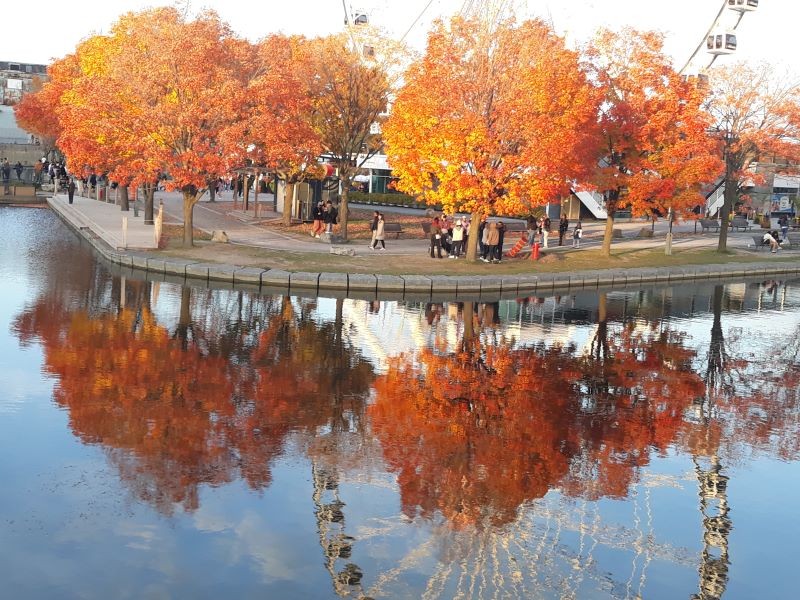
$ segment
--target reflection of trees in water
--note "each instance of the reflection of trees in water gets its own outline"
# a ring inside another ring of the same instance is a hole
[[[179,321],[172,332],[158,323],[149,307],[150,283],[127,281],[125,309],[120,307],[118,282],[99,295],[107,301],[103,309],[75,310],[46,296],[17,319],[17,331],[22,339],[41,338],[47,371],[58,378],[55,401],[69,411],[71,429],[85,442],[101,444],[135,496],[169,514],[177,503],[189,510],[197,508],[200,485],[219,485],[242,476],[254,490],[271,483],[270,465],[282,451],[285,438],[295,432],[314,433],[344,419],[361,427],[361,421],[346,418],[347,411],[360,412],[373,374],[370,365],[343,340],[334,323],[320,325],[306,314],[294,314],[285,308],[292,303],[249,296],[245,303],[261,305],[263,319],[257,332],[240,323],[217,332],[204,327],[209,318],[201,322],[192,319],[193,301],[187,287],[182,291]],[[217,352],[229,348],[236,359]],[[244,305],[234,319],[248,315]],[[217,323],[228,318],[215,314]],[[253,357],[242,363],[240,357]]]
[[[575,348],[541,344],[519,349],[503,338],[490,345],[477,336],[463,341],[455,352],[427,348],[391,362],[387,373],[376,380],[376,403],[369,408],[373,427],[382,442],[387,463],[398,473],[404,512],[410,516],[443,515],[451,524],[497,525],[514,521],[520,504],[542,496],[557,485],[570,495],[594,498],[606,495],[624,497],[639,468],[648,463],[652,451],[664,452],[680,430],[683,410],[695,395],[702,393],[702,381],[691,369],[694,352],[685,347],[685,337],[675,332],[627,326],[603,329],[596,347],[603,348],[602,354],[575,355]]]

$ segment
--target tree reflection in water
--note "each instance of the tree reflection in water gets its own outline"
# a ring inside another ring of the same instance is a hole
[[[294,431],[314,433],[320,427],[337,428],[354,413],[361,413],[372,378],[372,367],[344,341],[335,323],[318,323],[306,314],[295,314],[289,299],[252,298],[251,310],[259,312],[260,318],[216,331],[205,329],[204,322],[191,319],[192,304],[189,288],[182,288],[179,320],[173,332],[158,324],[150,308],[151,283],[128,282],[129,301],[120,303],[120,293],[106,310],[73,310],[45,297],[16,321],[21,339],[39,338],[45,350],[45,369],[57,378],[55,401],[68,411],[73,433],[86,443],[101,445],[135,496],[169,515],[178,504],[186,510],[198,509],[198,489],[203,485],[220,485],[241,477],[255,490],[271,484],[271,464],[281,453],[286,437]],[[230,359],[234,355],[251,357],[246,363]]]
[[[726,590],[729,565],[727,538],[732,526],[724,465],[760,450],[792,460],[798,456],[798,391],[797,344],[782,344],[780,360],[750,357],[738,336],[724,332],[722,320],[723,290],[714,290],[711,342],[707,355],[691,347],[689,337],[661,319],[607,319],[605,294],[598,297],[598,320],[585,348],[544,339],[526,346],[500,332],[498,305],[462,305],[457,316],[461,334],[455,345],[440,337],[430,346],[390,359],[386,371],[376,377],[371,366],[345,334],[341,299],[331,320],[318,317],[315,300],[261,297],[182,288],[177,321],[171,328],[158,322],[151,306],[155,284],[106,278],[97,270],[85,308],[74,307],[54,292],[46,295],[16,320],[15,328],[21,340],[41,339],[47,372],[58,378],[55,401],[68,411],[72,432],[86,443],[100,444],[132,493],[164,514],[198,509],[202,486],[218,486],[240,478],[256,491],[272,484],[272,466],[291,438],[311,459],[314,517],[326,568],[338,595],[361,593],[362,571],[353,558],[357,539],[347,527],[347,511],[338,489],[343,470],[362,470],[379,453],[396,477],[405,516],[434,523],[443,542],[442,563],[460,561],[458,554],[499,547],[531,525],[538,501],[555,489],[571,502],[584,504],[603,498],[628,498],[640,489],[642,469],[673,446],[693,457],[703,524],[699,598],[717,598]],[[524,548],[520,555],[534,563],[549,550]],[[424,315],[434,328],[443,312],[431,305]],[[504,564],[514,582],[520,567]],[[568,559],[586,567],[588,559],[579,555]]]
[[[373,429],[383,443],[385,460],[398,474],[404,512],[410,516],[431,517],[438,513],[454,525],[492,526],[514,521],[520,504],[541,497],[556,486],[575,497],[624,497],[639,468],[648,464],[651,452],[662,452],[675,440],[682,422],[682,412],[703,389],[702,379],[693,372],[691,362],[696,354],[685,346],[685,337],[675,332],[627,324],[610,329],[601,320],[596,347],[604,348],[601,353],[578,354],[575,347],[541,343],[521,348],[507,338],[480,334],[464,340],[456,351],[430,347],[392,361],[387,372],[375,381],[376,401],[369,409]],[[464,310],[465,330],[473,327],[469,303]]]

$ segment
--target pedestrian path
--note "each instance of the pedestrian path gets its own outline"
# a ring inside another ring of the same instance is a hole
[[[72,205],[68,201],[67,194],[59,194],[47,200],[50,207],[78,229],[89,229],[113,249],[156,249],[158,245],[155,238],[154,225],[145,225],[143,211],[136,217],[133,210],[123,212],[117,205],[75,195]]]
[[[224,230],[232,244],[279,251],[329,254],[333,245],[323,240],[264,226],[261,220],[278,219],[282,216],[268,209],[272,203],[263,202],[260,221],[234,211],[231,200],[212,202],[204,201],[196,204],[194,210],[194,226],[209,233],[218,230]],[[152,249],[157,248],[153,225],[145,225],[142,210],[136,217],[133,210],[124,213],[116,204],[75,196],[74,204],[69,205],[65,194],[60,194],[50,201],[53,208],[63,214],[69,211],[74,221],[90,229],[114,249]],[[641,230],[651,227],[649,222],[635,222],[614,224],[625,232],[626,238],[613,240],[613,248],[621,249],[663,248],[665,242],[663,236],[665,224],[657,223],[655,228],[656,238],[631,237]],[[682,223],[674,226],[675,236],[672,245],[677,248],[716,248],[717,234],[692,234],[694,223]],[[387,250],[379,254],[423,257],[429,253],[429,241],[425,239],[401,239],[387,239]],[[183,224],[182,195],[176,192],[157,192],[156,205],[163,203],[165,224]],[[585,224],[581,248],[598,247],[602,241],[604,222]],[[752,245],[752,232],[739,234],[731,232],[728,245],[731,249],[746,248]],[[373,253],[367,240],[356,240],[344,245],[360,255]],[[570,238],[560,248],[552,237],[549,252],[572,252]],[[507,236],[506,248],[511,249],[517,236]],[[123,233],[123,217],[127,217],[127,232]],[[393,207],[381,207],[386,213],[391,214]]]

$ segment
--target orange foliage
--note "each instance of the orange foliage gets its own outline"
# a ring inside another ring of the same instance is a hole
[[[704,94],[701,88],[681,78],[662,51],[662,38],[660,34],[626,29],[620,32],[602,30],[587,53],[596,81],[604,95],[600,119],[601,135],[601,165],[593,181],[597,188],[606,192],[608,219],[603,251],[610,252],[613,218],[616,210],[629,207],[634,215],[666,214],[670,208],[680,216],[704,201],[699,187],[714,180],[724,168],[717,155],[716,141],[707,133],[711,123],[703,108]]]
[[[594,165],[597,144],[596,121],[599,97],[579,66],[577,54],[566,49],[563,41],[542,21],[502,22],[489,34],[479,21],[456,18],[447,25],[439,22],[430,33],[425,57],[410,67],[384,130],[390,164],[399,178],[398,189],[423,196],[430,203],[441,203],[447,212],[462,211],[484,214],[527,214],[532,207],[556,200],[569,191],[571,180],[587,177]]]
[[[302,38],[272,35],[263,39],[253,51],[258,66],[249,85],[247,95],[251,102],[249,118],[241,123],[242,130],[239,140],[251,140],[256,147],[249,153],[254,159],[256,164],[265,166],[280,173],[284,179],[291,179],[317,164],[317,158],[322,150],[320,140],[311,123],[312,101],[307,81],[302,78],[297,65],[307,60],[307,45]]]
[[[352,353],[333,323],[320,326],[312,319],[297,318],[289,311],[272,315],[253,348],[243,348],[243,339],[230,340],[225,347],[251,355],[247,363],[232,360],[224,354],[208,352],[208,344],[197,342],[198,329],[186,322],[173,334],[157,323],[147,305],[114,313],[71,312],[55,304],[40,302],[18,319],[17,329],[22,339],[38,336],[45,350],[45,370],[57,378],[55,401],[69,412],[70,428],[83,442],[101,445],[135,496],[169,515],[179,503],[185,511],[198,508],[200,487],[220,485],[240,477],[253,489],[262,489],[272,482],[271,465],[282,452],[286,437],[297,431],[315,432],[323,425],[335,429],[349,411],[360,412],[373,374],[369,363]]]
[[[383,445],[385,460],[398,474],[404,512],[410,516],[419,515],[430,518],[438,511],[455,526],[486,522],[498,525],[512,521],[520,504],[527,500],[541,497],[568,472],[569,458],[562,446],[569,419],[568,406],[577,395],[569,352],[559,348],[514,351],[507,345],[486,348],[484,354],[474,347],[450,355],[424,349],[418,356],[419,368],[409,356],[393,361],[388,372],[375,382],[376,402],[368,408],[373,428]]]
[[[15,117],[21,127],[40,136],[55,139],[59,137],[62,128],[56,112],[62,95],[78,72],[77,59],[75,55],[68,55],[62,59],[54,61],[48,68],[48,74],[49,80],[43,83],[37,90],[23,96],[22,100],[14,107]]]
[[[651,451],[664,452],[677,436],[683,423],[682,414],[688,403],[703,390],[703,381],[690,369],[694,352],[684,347],[684,337],[672,332],[638,332],[627,326],[605,343],[611,355],[601,362],[590,356],[575,356],[573,348],[539,346],[515,349],[505,342],[482,349],[470,345],[453,355],[426,349],[415,356],[396,359],[375,383],[376,402],[368,408],[373,427],[382,443],[386,461],[397,473],[405,514],[429,518],[438,513],[454,525],[510,522],[521,504],[560,486],[568,494],[594,498],[607,495],[622,498],[635,478],[639,467],[648,464]]]

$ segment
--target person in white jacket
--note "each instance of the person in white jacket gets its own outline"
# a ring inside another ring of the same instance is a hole
[[[378,213],[376,227],[373,233],[374,239],[372,246],[373,250],[377,249],[378,242],[380,242],[382,247],[381,246],[382,251],[386,249],[385,244],[385,224],[384,217],[382,213]]]
[[[457,220],[455,225],[452,230],[452,242],[450,258],[457,259],[463,251],[463,245],[465,234],[465,229],[461,220]]]

